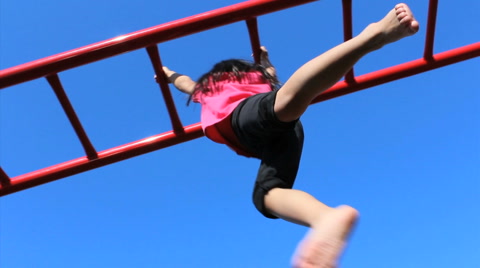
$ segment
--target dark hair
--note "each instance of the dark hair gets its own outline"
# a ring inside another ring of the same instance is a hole
[[[197,83],[193,93],[188,100],[187,104],[189,104],[194,94],[199,91],[203,93],[213,92],[215,89],[214,83],[222,80],[229,79],[236,81],[241,81],[245,73],[250,72],[256,71],[260,72],[263,77],[270,85],[273,90],[278,89],[280,83],[276,76],[273,76],[266,71],[266,67],[262,65],[252,62],[246,60],[236,59],[231,59],[222,61],[214,65],[212,69],[208,72],[202,75],[197,81]]]

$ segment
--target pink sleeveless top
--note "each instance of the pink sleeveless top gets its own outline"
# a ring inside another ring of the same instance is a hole
[[[230,121],[231,115],[234,109],[244,100],[249,97],[260,93],[264,93],[272,91],[270,85],[259,72],[249,72],[244,74],[240,82],[225,74],[225,80],[221,80],[211,84],[212,91],[205,94],[201,92],[196,92],[193,96],[193,101],[202,104],[201,115],[201,122],[204,133],[210,139],[218,143],[225,144],[238,154],[243,156],[252,157],[253,155],[244,150],[238,141],[232,129]]]

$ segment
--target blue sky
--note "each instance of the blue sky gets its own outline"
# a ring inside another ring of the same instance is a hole
[[[329,205],[349,204],[360,210],[361,219],[342,261],[344,268],[477,267],[480,262],[480,212],[480,94],[477,78],[480,62],[477,58],[311,106],[302,119],[306,136],[304,152],[296,187],[308,191]],[[1,268],[112,267],[288,267],[290,256],[307,229],[286,222],[264,219],[253,207],[250,197],[258,161],[239,157],[225,147],[201,138],[192,141],[0,198],[0,264]],[[6,68],[177,19],[240,2],[231,0],[120,1],[26,1],[0,1],[0,68]],[[95,148],[99,151],[170,130],[171,126],[146,53],[140,50],[60,73],[63,84]],[[83,156],[84,152],[46,80],[40,79],[0,91],[0,165],[11,177]],[[261,43],[266,45],[283,81],[304,62],[342,41],[341,1],[326,0],[259,17]],[[244,22],[231,25],[160,44],[160,51],[164,65],[197,78],[214,63],[224,58],[249,58],[251,53]],[[435,48],[436,53],[477,42],[480,35],[476,13],[480,8],[479,1],[440,1]],[[356,67],[356,74],[363,74],[419,58],[423,55],[428,1],[411,1],[410,5],[422,27],[418,34],[367,56]],[[381,18],[397,1],[354,1],[354,34],[366,25]],[[200,106],[185,106],[186,97],[171,88],[183,124],[188,125],[199,121]]]

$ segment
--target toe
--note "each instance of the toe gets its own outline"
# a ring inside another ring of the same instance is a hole
[[[400,24],[407,24],[407,25],[411,23],[412,19],[409,15],[405,14],[398,17],[398,18],[400,22]]]
[[[410,29],[412,33],[416,33],[419,29],[419,25],[418,21],[414,20],[413,20],[410,25]]]
[[[397,15],[401,14],[402,13],[406,12],[406,10],[402,7],[397,7],[399,8],[395,8],[396,14]]]
[[[397,14],[397,18],[400,22],[401,23],[405,22],[408,18],[409,17],[407,13],[405,12],[401,12],[403,13]]]

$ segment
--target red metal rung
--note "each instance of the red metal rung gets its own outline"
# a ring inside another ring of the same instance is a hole
[[[177,112],[166,78],[165,74],[162,67],[163,67],[157,45],[153,45],[155,46],[150,46],[146,48],[155,72],[166,106],[171,119],[172,126],[175,133],[179,134],[184,132],[183,127]]]
[[[437,18],[438,0],[430,0],[429,5],[427,23],[426,39],[425,44],[424,55],[424,59],[429,60],[431,60],[433,56],[434,39],[435,35],[436,24]]]
[[[47,80],[54,91],[63,108],[81,143],[89,159],[96,159],[98,156],[96,151],[89,139],[69,100],[64,90],[59,78],[57,74],[53,74],[46,77]]]
[[[350,0],[342,0],[343,21],[344,35],[344,41],[348,41],[348,40],[352,39],[353,35],[352,14],[352,1]],[[354,68],[350,69],[345,76],[345,81],[348,83],[355,83],[354,72]]]
[[[257,18],[252,18],[245,21],[248,29],[250,40],[253,55],[255,63],[260,63],[260,57],[261,51],[260,47],[261,45],[258,30]]]

